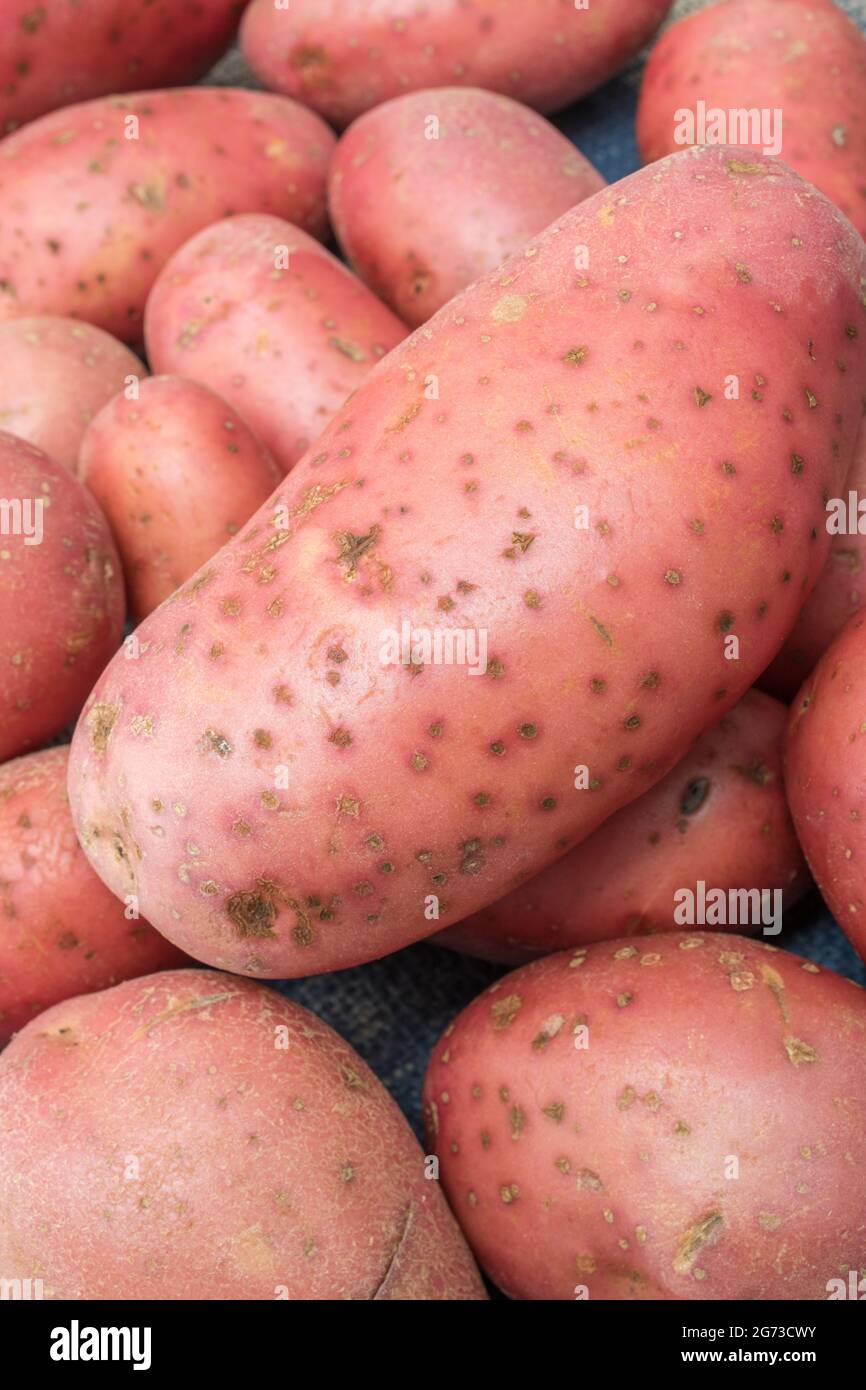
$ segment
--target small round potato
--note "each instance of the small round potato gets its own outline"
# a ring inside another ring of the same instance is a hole
[[[30,754],[0,766],[0,1045],[44,1009],[64,999],[105,988],[124,979],[181,964],[185,957],[138,915],[134,900],[124,903],[108,891],[90,867],[73,829],[66,790],[68,746],[62,746]]]
[[[0,433],[0,730],[0,762],[45,743],[77,716],[92,686],[121,641],[124,616],[124,594],[120,561],[107,525],[94,499],[71,473],[39,449],[11,435]]]
[[[282,476],[270,454],[231,407],[205,386],[176,377],[162,375],[143,382],[135,400],[120,394],[107,404],[87,430],[81,450],[80,476],[99,503],[110,524],[122,561],[133,612],[139,621],[176,590],[238,532],[279,483]]]
[[[329,188],[331,214],[337,237],[358,274],[407,324],[420,325],[463,289],[496,266],[575,205],[606,186],[602,177],[566,137],[536,112],[508,98],[483,90],[456,88],[425,90],[397,98],[363,115],[341,138],[332,161]]]
[[[116,394],[132,381],[146,377],[146,368],[128,348],[103,330],[80,320],[46,316],[0,321],[0,429],[30,441],[74,473],[83,436],[94,415]]]
[[[762,942],[697,932],[656,936],[642,948],[631,941],[605,942],[548,957],[503,978],[465,1009],[436,1047],[424,1087],[430,1143],[438,1154],[446,1194],[481,1264],[503,1290],[518,1299],[824,1300],[847,1272],[862,1269],[866,1226],[866,1168],[861,1160],[866,1114],[866,992],[850,981]]]
[[[0,1114],[7,1117],[0,1146],[0,1269],[6,1277],[44,1278],[44,1296],[60,1299],[169,1300],[451,1300],[485,1298],[477,1270],[436,1181],[426,1179],[424,1155],[395,1104],[359,1056],[316,1016],[263,986],[213,971],[188,970],[156,974],[58,1005],[26,1027],[0,1057]]]

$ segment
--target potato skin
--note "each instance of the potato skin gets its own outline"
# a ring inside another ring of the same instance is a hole
[[[0,501],[42,502],[42,542],[31,544],[24,534],[0,534],[0,762],[46,742],[77,716],[95,680],[121,642],[124,614],[124,590],[119,558],[107,525],[93,498],[65,468],[25,441],[0,432]]]
[[[233,405],[272,451],[283,472],[289,471],[381,358],[408,335],[406,327],[344,265],[304,232],[278,218],[252,214],[226,219],[203,230],[180,249],[163,270],[148,300],[145,327],[148,356],[155,370],[176,373],[204,383]],[[278,250],[288,260],[286,267],[276,265]]]
[[[580,201],[605,187],[605,180],[564,135],[531,109],[494,93],[460,87],[425,90],[396,98],[360,117],[338,142],[329,177],[329,207],[337,238],[360,277],[408,323],[418,327],[468,285],[492,269]],[[428,133],[431,117],[440,122],[435,140]]]
[[[864,747],[866,696],[866,616],[861,609],[830,646],[807,679],[791,707],[785,751],[788,798],[797,832],[812,873],[829,908],[863,959],[866,960],[866,802],[866,753]]]
[[[0,1057],[0,1105],[4,1118],[0,1157],[0,1265],[6,1277],[45,1276],[45,1296],[60,1299],[172,1300],[329,1299],[435,1300],[484,1299],[482,1283],[437,1182],[424,1179],[424,1155],[394,1102],[359,1056],[318,1018],[269,989],[213,971],[167,971],[58,1005],[23,1030]],[[60,1202],[65,1210],[62,1224],[45,1218]]]
[[[723,0],[681,20],[666,31],[650,55],[642,83],[638,115],[638,143],[646,164],[682,147],[674,141],[676,111],[694,108],[700,98],[708,108],[783,110],[783,144],[779,157],[828,196],[866,236],[866,37],[850,17],[828,0]]]
[[[133,5],[124,0],[47,0],[31,7],[19,0],[0,0],[0,135],[47,112],[94,97],[144,87],[164,87],[198,80],[228,47],[246,0],[153,0]]]
[[[815,587],[778,655],[760,678],[760,687],[789,704],[823,654],[866,600],[866,593],[861,576],[866,559],[866,538],[858,531],[852,534],[831,535],[829,558]],[[839,497],[847,504],[849,490],[856,493],[858,499],[866,499],[866,425],[863,426],[854,462]],[[830,520],[825,516],[825,527]]]
[[[146,377],[146,368],[129,349],[101,329],[73,318],[42,316],[0,321],[0,424],[4,430],[29,441],[75,473],[80,445],[87,426],[104,404],[123,388],[128,377]]]
[[[838,211],[787,169],[730,150],[688,151],[586,200],[488,278],[478,282],[380,363],[241,536],[141,628],[142,658],[112,663],[96,687],[74,737],[69,788],[77,829],[97,871],[118,894],[138,891],[144,915],[189,953],[214,965],[271,978],[317,973],[382,955],[466,916],[502,895],[520,870],[539,871],[663,776],[747,691],[780,645],[827,553],[821,491],[841,486],[861,423],[849,382],[864,372],[866,246]],[[459,658],[402,663],[382,645],[401,625],[487,635],[476,677]],[[730,402],[721,395],[733,364],[744,382],[773,383]],[[789,245],[792,218],[812,248],[807,262]],[[152,801],[185,806],[186,818],[153,817]],[[586,245],[592,274],[575,271],[574,246]],[[594,786],[576,791],[574,767],[587,767]],[[136,738],[132,722],[152,715],[152,736]],[[576,530],[577,507],[588,507],[589,527]],[[727,659],[728,636],[737,636],[739,660]]]
[[[124,904],[112,895],[93,872],[77,840],[70,816],[66,786],[69,749],[64,745],[23,756],[0,765],[0,1045],[43,1010],[65,999],[105,988],[121,980],[184,963],[183,955],[142,919],[126,919]]]
[[[81,449],[80,477],[96,499],[108,521],[119,551],[133,613],[138,621],[167,598],[236,533],[272,492],[282,474],[270,454],[231,407],[213,392],[195,382],[172,376],[157,376],[142,383],[137,401],[118,395],[103,408],[87,430]]]
[[[437,1044],[424,1086],[429,1143],[437,1153],[445,1192],[482,1267],[510,1296],[521,1299],[823,1300],[830,1280],[862,1267],[866,1216],[866,1170],[859,1159],[866,1117],[866,994],[852,982],[762,942],[697,932],[658,936],[642,950],[632,942],[606,942],[551,956],[503,978],[465,1010]]]
[[[559,109],[612,76],[651,37],[671,7],[671,0],[595,0],[583,13],[567,0],[431,0],[419,7],[416,0],[293,0],[288,9],[276,10],[272,0],[253,0],[242,21],[241,42],[246,60],[266,87],[287,93],[311,106],[340,128],[365,111],[407,90],[451,84],[498,91],[545,112]]]
[[[139,340],[145,299],[162,265],[194,232],[230,212],[263,211],[287,217],[314,234],[325,234],[326,170],[335,139],[325,124],[305,108],[279,97],[240,89],[195,87],[93,100],[43,117],[0,142],[0,320],[44,313],[84,318],[127,342]]]
[[[606,821],[596,832],[541,874],[517,886],[498,901],[434,938],[439,944],[488,959],[520,964],[541,954],[611,938],[639,936],[675,929],[676,891],[703,880],[709,889],[781,889],[786,910],[795,904],[808,887],[809,877],[787,807],[782,776],[782,748],[788,708],[754,689],[716,727],[708,731],[661,782]]]

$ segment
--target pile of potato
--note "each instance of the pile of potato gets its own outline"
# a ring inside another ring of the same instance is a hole
[[[657,34],[671,0],[291,0],[186,0],[132,7],[117,0],[0,0],[0,1279],[39,1280],[51,1299],[484,1299],[490,1283],[514,1299],[826,1299],[837,1281],[866,1275],[866,996],[856,983],[784,950],[781,915],[815,884],[866,960],[866,637],[859,514],[866,450],[866,37],[832,0],[723,0],[665,29],[645,67],[636,129],[644,166],[612,186],[546,118],[615,75]],[[329,1026],[262,983],[358,966],[430,936],[451,949],[518,966],[461,1013],[434,1050],[425,1087],[426,1155],[375,1074]],[[242,53],[266,91],[196,85],[239,28]]]

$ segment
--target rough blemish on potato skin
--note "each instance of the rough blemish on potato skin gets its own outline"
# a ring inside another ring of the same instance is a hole
[[[720,1210],[714,1210],[705,1214],[683,1233],[678,1241],[673,1261],[674,1271],[678,1274],[692,1274],[698,1256],[706,1249],[716,1244],[724,1232],[724,1216]]]
[[[276,934],[274,928],[277,916],[277,909],[272,897],[261,889],[243,891],[232,894],[226,901],[226,911],[239,937],[244,939],[251,938],[274,938]]]

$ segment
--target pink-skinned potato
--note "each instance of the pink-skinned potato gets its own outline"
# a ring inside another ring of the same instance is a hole
[[[660,779],[745,693],[778,649],[827,555],[822,493],[834,494],[849,469],[860,419],[848,382],[864,372],[866,247],[840,212],[783,166],[735,150],[687,151],[595,195],[442,310],[376,368],[244,532],[140,628],[141,659],[113,661],[98,683],[77,726],[69,768],[73,816],[87,854],[116,894],[138,893],[143,914],[191,955],[210,964],[271,978],[315,973],[383,955],[463,918],[504,894],[520,872],[537,873]],[[724,390],[732,372],[754,388],[730,400]],[[808,250],[791,247],[792,224]]]
[[[94,97],[144,87],[163,87],[194,81],[204,75],[230,44],[246,0],[151,0],[130,6],[129,0],[48,0],[29,6],[25,0],[0,0],[0,130],[3,134],[51,110]]]
[[[100,409],[132,380],[146,376],[146,368],[126,346],[97,327],[73,318],[42,316],[0,321],[0,429],[26,439],[72,471],[77,470],[80,445],[87,426]]]
[[[178,377],[160,376],[143,381],[135,400],[119,394],[102,409],[90,425],[82,443],[79,475],[99,504],[111,528],[120,555],[133,616],[139,621],[190,578],[219,548],[235,536],[273,490],[282,474],[271,456],[232,408],[209,388]]]
[[[785,751],[788,798],[797,833],[814,877],[829,908],[862,957],[866,959],[866,744],[866,616],[861,612],[854,616],[821,658],[791,706]]]
[[[0,765],[0,1046],[43,1010],[63,1000],[110,986],[122,980],[184,963],[182,954],[136,914],[135,903],[121,903],[95,875],[77,841],[69,810],[67,788],[68,746],[61,746],[26,755]]]
[[[839,496],[828,500],[825,524],[831,536],[829,557],[816,586],[803,608],[795,626],[778,655],[760,679],[761,688],[790,703],[818,660],[866,600],[861,574],[866,558],[866,521],[863,514],[866,509],[866,429],[864,425],[851,470]],[[863,406],[866,411],[866,397],[864,393]]]
[[[329,178],[329,208],[337,239],[360,277],[406,322],[417,327],[471,283],[489,271],[576,204],[605,186],[605,181],[574,145],[540,115],[509,98],[483,91],[456,87],[410,93],[379,106],[358,119],[337,143]]]
[[[755,129],[735,135],[728,124],[726,137],[776,154],[840,207],[862,234],[866,234],[866,35],[833,0],[722,0],[687,16],[667,30],[651,53],[642,82],[637,122],[639,148],[647,164],[681,147],[682,112],[696,113],[699,100],[708,111],[760,113],[772,116],[779,129],[770,132],[770,142]]]
[[[788,708],[767,695],[753,689],[716,727],[705,733],[677,766],[654,787],[607,820],[598,830],[541,874],[513,887],[503,898],[436,937],[438,944],[493,960],[520,964],[540,954],[616,937],[646,936],[684,925],[681,891],[688,890],[698,899],[700,881],[707,890],[723,890],[731,903],[730,892],[747,891],[756,907],[755,891],[775,895],[762,901],[764,919],[777,904],[786,910],[797,902],[809,885],[809,877],[788,810],[782,776],[782,751]],[[738,931],[746,922],[726,921],[719,927]]]
[[[296,0],[279,10],[271,0],[253,0],[242,21],[241,44],[247,61],[264,85],[307,103],[340,128],[365,111],[406,91],[447,84],[470,86],[504,93],[542,111],[555,111],[607,80],[645,45],[668,13],[672,0],[595,0],[580,9],[570,0],[428,0],[330,0]]]
[[[34,446],[11,435],[0,433],[0,762],[44,744],[77,717],[95,681],[119,645],[124,621],[124,592],[120,560],[106,522],[93,498],[70,472]]]
[[[284,98],[241,89],[194,87],[96,99],[43,116],[0,142],[0,320],[43,314],[70,316],[91,322],[126,342],[140,340],[145,299],[163,263],[199,229],[228,214],[258,211],[286,217],[317,236],[326,232],[326,173],[335,138],[326,125],[309,110]]]
[[[853,982],[766,943],[699,932],[656,936],[643,950],[628,940],[599,943],[545,958],[503,978],[465,1009],[435,1047],[424,1087],[429,1149],[437,1154],[445,1193],[483,1269],[512,1298],[534,1300],[824,1300],[850,1270],[862,1271],[866,1218],[866,1170],[859,1159],[866,1116],[866,994]]]
[[[137,1300],[482,1300],[485,1296],[477,1270],[436,1181],[426,1180],[424,1155],[393,1100],[354,1050],[313,1014],[264,986],[206,970],[167,971],[56,1005],[26,1027],[0,1056],[0,1105],[4,1118],[0,1163],[0,1268],[5,1278],[43,1278],[45,1298]],[[60,1204],[65,1214],[62,1224],[49,1218]]]
[[[180,374],[210,387],[233,405],[271,450],[284,472],[288,472],[387,351],[406,338],[408,329],[358,278],[314,239],[279,218],[250,214],[221,221],[194,236],[169,262],[156,282],[147,304],[145,328],[148,356],[155,371]]]

